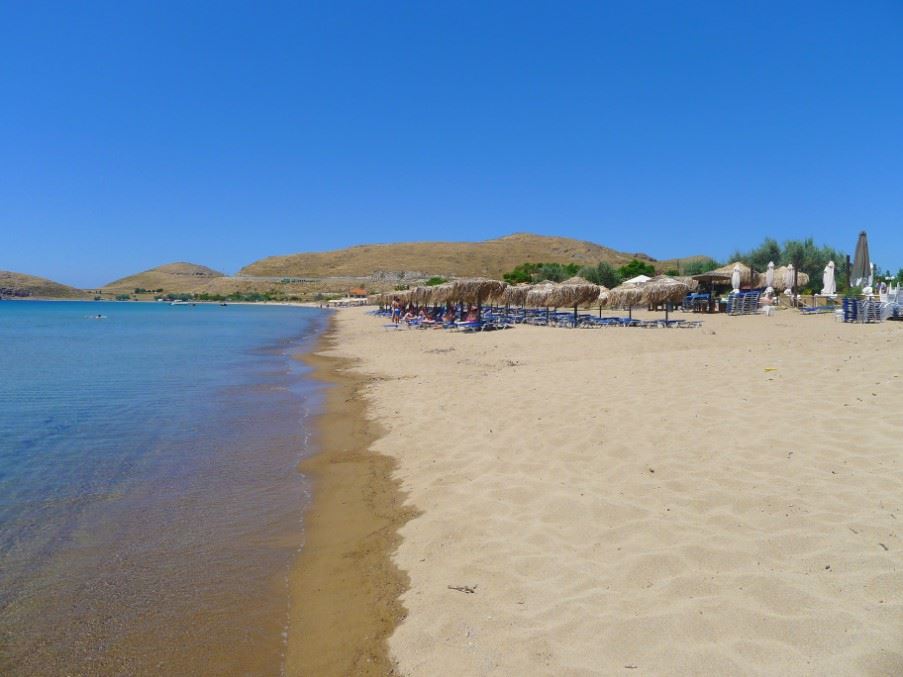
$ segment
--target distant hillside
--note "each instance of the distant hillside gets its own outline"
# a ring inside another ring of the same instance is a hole
[[[87,298],[87,294],[82,290],[58,283],[44,278],[13,272],[0,270],[0,297],[27,298]]]
[[[553,237],[528,234],[516,234],[481,242],[424,242],[366,245],[319,253],[305,253],[269,257],[250,264],[238,273],[243,276],[294,277],[365,277],[380,273],[395,274],[403,272],[409,277],[419,277],[413,273],[448,276],[482,276],[498,278],[518,265],[527,262],[595,264],[604,261],[619,266],[635,258],[652,263],[663,271],[673,266],[674,260],[657,262],[646,254],[621,252],[590,242],[561,237]]]
[[[177,262],[164,265],[108,283],[104,288],[105,291],[120,293],[131,293],[136,289],[156,290],[161,289],[167,292],[192,292],[203,287],[215,279],[224,277],[223,273],[201,265],[183,262]]]

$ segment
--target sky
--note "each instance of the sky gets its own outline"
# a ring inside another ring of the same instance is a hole
[[[0,267],[90,288],[163,263],[188,260],[231,273],[263,256],[339,248],[355,244],[415,240],[481,240],[523,231],[582,239],[659,258],[704,254],[723,259],[737,248],[750,249],[768,235],[780,240],[807,237],[852,253],[859,230],[867,229],[873,258],[883,269],[903,267],[903,1],[797,2],[406,2],[46,2],[0,2]]]

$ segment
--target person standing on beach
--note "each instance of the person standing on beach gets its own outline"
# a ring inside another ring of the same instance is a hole
[[[400,320],[401,312],[400,303],[397,297],[393,298],[392,305],[392,319],[393,323],[398,324]]]

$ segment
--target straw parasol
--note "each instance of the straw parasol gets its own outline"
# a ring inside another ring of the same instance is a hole
[[[578,306],[591,303],[598,299],[600,291],[599,286],[579,276],[575,276],[566,280],[557,286],[553,294],[556,306],[566,306],[574,308],[574,323],[577,324],[578,310]]]
[[[689,292],[695,292],[699,289],[700,285],[699,281],[690,276],[676,276],[672,278],[687,285]]]
[[[641,299],[643,303],[655,306],[664,303],[665,305],[665,320],[668,321],[668,315],[671,303],[681,302],[689,291],[689,286],[685,283],[665,275],[660,275],[653,278],[641,287],[642,293]]]
[[[740,278],[740,285],[753,286],[753,282],[758,283],[758,275],[749,266],[739,261],[735,261],[710,272],[726,274],[730,278],[736,266],[739,270]],[[698,280],[698,276],[694,276]]]
[[[643,294],[643,284],[631,284],[623,283],[608,292],[608,306],[618,308],[627,308],[632,318],[632,307],[637,304],[641,303]]]
[[[454,281],[452,295],[454,300],[479,306],[483,302],[499,298],[502,293],[507,286],[506,282],[485,278],[476,278],[463,278]]]
[[[559,283],[548,280],[543,281],[531,286],[526,295],[526,305],[533,307],[548,307],[554,305],[555,299],[555,293]]]
[[[525,306],[528,293],[533,286],[529,284],[524,283],[516,285],[510,285],[501,293],[500,301],[506,305],[521,306]]]
[[[453,299],[454,291],[454,282],[445,282],[428,288],[431,290],[429,300],[432,303],[437,305],[447,303]]]
[[[411,300],[415,305],[420,306],[427,305],[430,301],[432,293],[432,287],[426,286],[419,286],[411,289]]]
[[[773,283],[772,286],[777,293],[793,287],[794,271],[792,264],[788,266],[781,266],[774,269]],[[801,271],[796,274],[797,285],[807,285],[810,279],[809,275]]]
[[[610,289],[602,285],[599,286],[600,292],[598,297],[596,300],[599,306],[599,316],[601,319],[602,313],[602,308],[608,305]]]

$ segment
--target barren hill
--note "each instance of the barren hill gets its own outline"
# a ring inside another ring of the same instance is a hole
[[[15,272],[0,270],[0,297],[29,298],[88,298],[87,294],[82,290],[39,277]]]
[[[380,273],[414,272],[429,275],[456,276],[484,276],[496,278],[520,264],[528,262],[594,264],[604,261],[620,266],[635,258],[653,263],[664,271],[672,261],[657,262],[647,255],[621,252],[590,242],[561,237],[553,237],[528,234],[515,234],[505,237],[479,242],[426,242],[362,245],[334,251],[268,257],[248,265],[238,273],[243,276],[328,277],[365,277]]]
[[[201,265],[184,262],[177,262],[164,265],[110,282],[104,288],[107,292],[130,293],[137,289],[155,290],[160,289],[169,292],[192,292],[201,288],[215,279],[224,277],[223,273]]]

